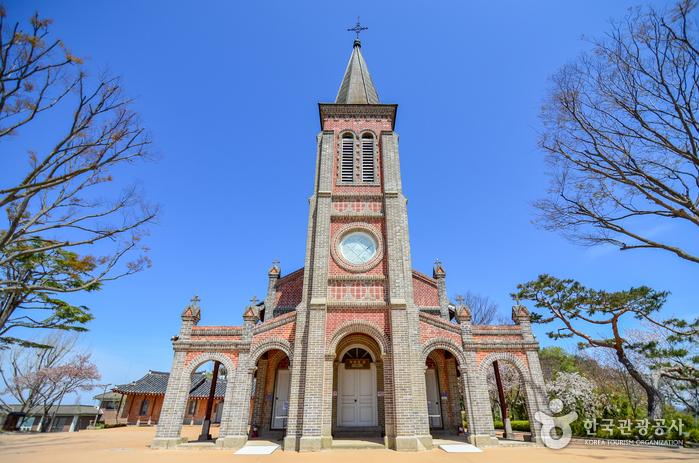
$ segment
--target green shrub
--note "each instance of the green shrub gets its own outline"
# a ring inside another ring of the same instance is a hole
[[[108,424],[104,425],[104,429],[116,428],[128,426],[124,423],[119,423],[117,424]]]
[[[511,420],[511,426],[514,431],[519,431],[528,432],[531,430],[530,425],[528,420]],[[503,421],[495,420],[494,423],[494,427],[497,429],[504,429]]]

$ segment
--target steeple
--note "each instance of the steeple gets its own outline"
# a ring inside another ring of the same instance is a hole
[[[361,52],[361,43],[357,38],[354,42],[353,50],[342,81],[335,103],[338,104],[379,104],[379,100],[378,95]]]

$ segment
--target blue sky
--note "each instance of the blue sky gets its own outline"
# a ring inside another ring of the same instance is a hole
[[[532,225],[534,200],[544,195],[547,183],[542,153],[537,149],[538,113],[551,74],[589,46],[582,38],[602,35],[610,18],[622,16],[627,8],[639,2],[591,0],[582,1],[356,2],[262,2],[5,1],[11,20],[28,18],[34,10],[54,20],[53,30],[92,71],[107,70],[121,77],[154,141],[159,161],[136,167],[130,175],[163,210],[158,224],[151,228],[152,269],[108,285],[100,293],[82,298],[96,315],[81,343],[93,352],[106,382],[121,383],[136,379],[149,369],[169,370],[172,356],[169,338],[179,330],[180,312],[194,293],[202,298],[202,324],[240,324],[243,309],[253,295],[263,299],[271,260],[279,258],[284,274],[303,266],[308,199],[312,191],[315,136],[319,130],[317,103],[333,101],[351,50],[353,35],[345,31],[359,16],[370,29],[362,35],[363,52],[383,103],[399,103],[398,118],[404,191],[408,201],[413,267],[429,274],[436,256],[445,263],[449,295],[469,290],[493,297],[508,316],[511,304],[508,294],[520,283],[544,273],[575,278],[592,287],[620,289],[643,284],[672,292],[667,312],[688,316],[695,312],[699,266],[659,252],[579,247]],[[542,328],[536,328],[543,346],[550,344]],[[29,144],[47,143],[38,132]],[[8,155],[1,162],[9,173]]]

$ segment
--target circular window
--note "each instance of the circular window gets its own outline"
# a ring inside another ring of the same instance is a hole
[[[355,231],[346,235],[341,239],[340,246],[340,251],[343,258],[348,262],[354,265],[361,265],[365,264],[374,258],[377,253],[377,243],[371,235],[365,232],[359,231]]]
[[[383,256],[383,248],[378,233],[371,227],[361,223],[351,223],[345,225],[335,232],[330,249],[334,261],[341,267],[351,272],[364,272],[369,270],[376,266],[381,260]]]

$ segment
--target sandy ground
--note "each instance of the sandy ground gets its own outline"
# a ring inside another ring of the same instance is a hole
[[[521,448],[506,447],[485,449],[484,453],[449,454],[439,449],[415,453],[402,453],[386,450],[335,450],[312,453],[302,453],[277,451],[271,455],[235,455],[229,450],[152,450],[147,447],[155,433],[155,427],[131,427],[106,430],[81,431],[76,433],[28,434],[0,434],[0,462],[61,463],[65,462],[78,463],[182,463],[186,462],[299,463],[329,462],[336,463],[356,463],[359,457],[363,463],[395,462],[416,463],[445,462],[504,463],[516,462],[557,463],[563,462],[634,463],[663,461],[678,463],[699,461],[699,450],[681,449],[661,449],[644,447],[628,448],[593,447],[572,446],[558,451],[533,447]],[[185,427],[183,434],[192,438],[199,432],[199,427]]]

